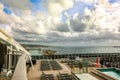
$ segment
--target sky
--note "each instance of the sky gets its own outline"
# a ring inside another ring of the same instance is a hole
[[[115,46],[119,46],[120,44],[120,17],[119,19],[120,13],[120,0],[0,0],[0,28],[1,28],[9,34],[17,41],[20,43],[25,44],[47,45],[60,46]]]

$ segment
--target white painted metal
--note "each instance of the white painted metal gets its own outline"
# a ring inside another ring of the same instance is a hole
[[[26,67],[26,54],[22,54],[22,57],[21,55],[18,61],[17,65],[15,69],[15,71],[13,75],[12,80],[27,80],[27,76]]]
[[[16,50],[16,54],[20,54],[21,55],[18,61],[14,72],[12,78],[12,80],[27,80],[27,75],[26,66],[26,62],[27,58],[31,60],[29,52],[27,51],[18,43],[10,36],[7,34],[1,29],[0,30],[0,42],[4,44],[8,44],[6,45],[11,46],[15,48]],[[9,54],[9,64],[8,63],[9,67],[9,70],[11,65],[10,64],[11,63],[10,60],[11,62],[10,57],[11,54]]]

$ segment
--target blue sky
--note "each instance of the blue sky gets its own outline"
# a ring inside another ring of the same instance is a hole
[[[74,4],[72,8],[68,8],[68,9],[64,11],[66,11],[71,15],[72,15],[78,12],[78,13],[82,13],[83,12],[85,7],[88,7],[89,9],[93,8],[94,2],[90,4],[87,4],[83,2],[74,1]],[[29,2],[33,4],[32,9],[30,10],[35,11],[43,11],[44,12],[45,11],[46,13],[46,10],[42,3],[41,4],[42,0],[29,0]],[[10,14],[11,12],[9,8],[10,7],[9,4],[8,5],[7,3],[3,5],[5,6],[3,11],[7,14]],[[118,0],[108,0],[108,2],[112,4],[116,2]]]
[[[93,7],[93,4],[88,4],[81,2],[74,1],[73,7],[67,9],[62,12],[66,12],[72,16],[73,15],[76,13],[84,14],[83,13],[83,12],[86,6],[87,7],[90,9]],[[29,0],[33,5],[31,9],[31,11],[36,12],[37,11],[41,11],[46,13],[47,11],[45,7],[43,6],[42,1],[43,0]],[[5,4],[4,7],[5,5],[4,10],[4,11],[6,14],[10,14],[11,12],[12,11],[8,8],[10,7],[9,4]],[[111,0],[110,2],[114,2],[115,1]]]
[[[0,0],[0,18],[1,16],[0,22],[0,26],[6,31],[14,38],[21,43],[25,43],[27,44],[31,43],[33,44],[54,45],[58,45],[63,46],[65,42],[67,46],[68,45],[72,45],[77,46],[83,45],[84,46],[89,45],[87,46],[102,45],[120,45],[120,37],[119,39],[120,33],[120,20],[118,16],[120,15],[120,1],[118,0],[68,0],[18,0]]]
[[[11,12],[8,8],[4,8],[3,11],[7,14],[9,14],[7,15],[11,14]]]

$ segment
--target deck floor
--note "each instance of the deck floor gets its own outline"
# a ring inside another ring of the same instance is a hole
[[[40,75],[41,77],[42,71],[40,69],[40,61],[39,59],[36,63],[36,65],[34,65],[34,70],[31,68],[30,68],[27,76],[28,78],[28,80],[40,80]],[[56,76],[60,73],[58,72],[62,73],[66,73],[71,74],[70,68],[69,68],[63,64],[61,63],[59,63],[63,69],[61,70],[52,70],[44,71],[45,74],[54,74],[52,75]],[[56,80],[58,79],[56,78],[55,76]]]
[[[87,74],[83,74],[81,73],[83,72],[78,69],[77,68],[73,70],[69,67],[67,67],[69,66],[63,63],[60,63],[58,59],[57,61],[60,65],[62,68],[62,70],[52,70],[44,71],[45,74],[53,74],[55,78],[55,80],[58,80],[57,77],[58,74],[61,73],[66,73],[71,74],[71,70],[76,72],[80,74],[80,76],[82,79],[80,80],[88,80],[86,79],[93,80],[103,80],[103,79],[91,73],[90,73],[93,68],[96,68],[94,67],[89,67],[88,69],[88,73]],[[30,68],[27,76],[28,78],[28,80],[40,80],[40,75],[41,77],[42,71],[40,69],[41,64],[40,66],[41,63],[40,62],[42,61],[38,60],[37,61],[35,66],[34,64],[34,70],[31,68]],[[87,76],[89,77],[84,77]]]
[[[76,74],[77,77],[81,80],[100,80],[94,77],[88,73],[83,73],[85,74]]]

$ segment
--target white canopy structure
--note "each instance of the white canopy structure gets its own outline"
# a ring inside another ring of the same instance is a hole
[[[6,44],[9,44],[14,47],[19,51],[23,51],[25,54],[29,54],[29,52],[27,51],[18,43],[10,36],[1,29],[0,30],[0,41],[1,41]]]
[[[7,56],[9,56],[5,59],[9,58],[9,60],[5,60],[9,62],[6,63],[8,67],[7,68],[7,72],[9,72],[11,68],[11,62],[10,62],[12,57],[10,57],[11,53],[12,55],[16,54],[20,56],[16,64],[14,72],[11,80],[27,80],[27,76],[26,63],[27,59],[30,59],[30,56],[28,55],[30,55],[28,51],[27,51],[18,43],[10,36],[1,29],[0,30],[0,43],[2,43],[2,44],[7,46],[10,47],[10,50],[7,51]]]

